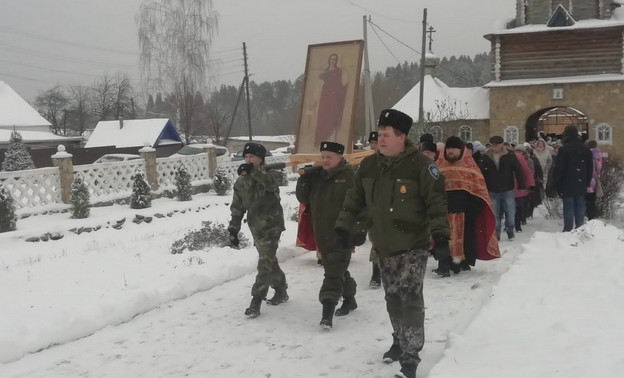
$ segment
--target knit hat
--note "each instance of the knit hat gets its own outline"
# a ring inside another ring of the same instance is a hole
[[[341,155],[344,153],[344,149],[345,149],[344,145],[334,142],[327,141],[323,141],[320,145],[320,151],[328,151],[337,153]]]
[[[455,136],[451,136],[446,140],[445,144],[445,148],[454,148],[461,149],[465,146],[463,142],[459,137]]]
[[[378,127],[390,126],[403,133],[408,134],[413,122],[412,118],[406,114],[397,110],[393,109],[386,109],[381,111],[378,123]]]
[[[371,131],[369,135],[368,141],[369,143],[373,141],[378,141],[378,132],[376,131]]]
[[[251,142],[249,142],[245,144],[243,151],[243,157],[247,154],[252,154],[264,160],[264,159],[266,155],[266,148],[262,145],[257,143]]]

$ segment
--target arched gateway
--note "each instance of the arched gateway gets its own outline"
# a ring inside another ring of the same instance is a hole
[[[539,134],[543,133],[555,139],[561,136],[565,127],[570,124],[575,125],[580,132],[588,132],[589,125],[587,116],[579,110],[572,107],[559,106],[544,108],[534,113],[528,117],[525,126],[526,134],[525,136],[527,141],[536,140]]]

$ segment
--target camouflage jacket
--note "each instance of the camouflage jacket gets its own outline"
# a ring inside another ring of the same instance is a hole
[[[347,194],[335,227],[350,229],[361,209],[366,208],[370,222],[369,235],[372,242],[381,257],[393,255],[409,249],[427,249],[431,237],[449,238],[450,233],[447,218],[447,202],[443,178],[434,164],[417,150],[409,140],[406,149],[396,157],[386,157],[378,153],[363,160],[355,175],[354,184]]]
[[[233,199],[230,207],[231,213],[231,220],[227,230],[240,231],[242,218],[247,212],[247,221],[254,238],[265,237],[275,237],[279,238],[279,234],[285,230],[284,223],[283,210],[280,201],[279,188],[277,179],[273,171],[267,171],[260,167],[254,167],[250,173],[244,176],[239,176],[234,185],[233,192]]]
[[[319,250],[324,251],[328,251],[335,247],[335,233],[334,228],[348,188],[352,185],[354,177],[354,168],[343,159],[337,167],[329,171],[321,170],[318,174],[306,175],[300,176],[297,182],[296,195],[300,203],[304,204],[310,209],[315,240]]]

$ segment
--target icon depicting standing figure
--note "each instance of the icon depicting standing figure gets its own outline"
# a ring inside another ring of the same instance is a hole
[[[318,106],[317,110],[317,114],[315,138],[315,146],[320,145],[321,141],[331,139],[335,139],[336,133],[342,122],[343,113],[348,84],[346,75],[342,68],[338,67],[338,55],[333,53],[328,56],[328,65],[319,76],[322,86],[318,100],[313,102],[312,106]]]

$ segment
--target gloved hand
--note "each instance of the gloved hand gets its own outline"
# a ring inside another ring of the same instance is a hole
[[[353,246],[360,246],[364,244],[366,240],[366,233],[358,232],[351,234],[351,241]]]
[[[230,234],[229,238],[230,242],[230,245],[234,247],[239,247],[240,242],[238,236],[238,232],[234,230],[229,230],[229,234]]]
[[[446,258],[450,257],[450,254],[449,243],[448,239],[439,237],[439,238],[434,239],[434,256],[438,261],[443,260]]]
[[[242,163],[238,168],[237,172],[239,176],[242,175],[246,175],[252,172],[254,165],[251,163]]]
[[[338,248],[344,249],[348,249],[352,247],[349,238],[349,232],[346,230],[340,228],[336,228],[335,230],[337,245]]]

